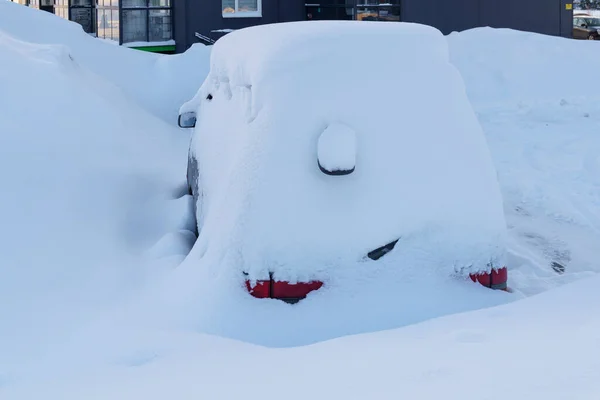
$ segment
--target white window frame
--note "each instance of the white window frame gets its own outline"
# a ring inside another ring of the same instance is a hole
[[[228,13],[222,12],[222,17],[225,18],[262,18],[262,0],[257,0],[257,11],[237,11],[239,8],[239,0],[235,0],[235,13]]]

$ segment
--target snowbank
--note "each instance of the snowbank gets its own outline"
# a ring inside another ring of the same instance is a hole
[[[600,304],[599,279],[591,279],[506,306],[446,317],[401,329],[343,338],[310,346],[288,349],[268,349],[215,337],[190,333],[162,332],[158,334],[124,332],[107,348],[102,348],[109,364],[80,367],[64,374],[46,373],[33,385],[7,386],[0,394],[8,400],[27,400],[42,397],[47,400],[112,399],[135,399],[160,400],[168,398],[186,399],[258,399],[264,397],[265,388],[288,399],[384,399],[413,398],[431,400],[448,399],[479,400],[529,399],[562,400],[567,399],[596,400],[599,390],[600,351],[596,345],[600,321],[597,309]]]
[[[179,106],[192,96],[207,74],[210,48],[199,44],[193,46],[185,53],[174,56],[159,55],[118,46],[94,38],[84,32],[80,25],[48,13],[3,0],[0,4],[0,31],[27,42],[43,44],[54,44],[66,46],[74,59],[78,63],[113,83],[134,101],[150,112],[171,123],[175,123]]]
[[[458,33],[454,32],[448,36],[451,60],[456,65],[464,79],[469,96],[476,108],[521,103],[539,102],[557,104],[561,99],[576,100],[583,100],[596,97],[597,88],[593,76],[594,67],[600,63],[600,43],[582,40],[574,40],[507,29],[477,28]]]
[[[23,365],[44,355],[70,332],[96,318],[98,314],[123,302],[132,290],[151,276],[148,263],[141,258],[141,253],[167,233],[182,229],[176,215],[187,203],[171,200],[174,187],[185,179],[185,157],[188,139],[177,130],[146,112],[123,96],[118,88],[82,65],[67,46],[30,43],[15,39],[0,30],[0,181],[3,187],[0,199],[0,352],[0,381]],[[0,18],[5,18],[5,10],[13,10],[13,5],[1,2]]]
[[[599,43],[573,40],[502,29],[480,28],[448,36],[451,59],[463,76],[470,99],[484,128],[500,181],[510,233],[511,287],[529,295],[544,291],[600,271],[595,250],[600,239],[600,160],[597,127],[600,122],[600,95],[594,82],[581,66],[600,65]],[[551,267],[554,261],[565,267],[565,274],[559,274]]]

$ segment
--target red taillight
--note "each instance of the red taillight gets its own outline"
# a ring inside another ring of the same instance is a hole
[[[307,296],[310,292],[320,289],[322,287],[323,283],[319,281],[315,281],[304,283],[299,282],[299,283],[292,284],[288,282],[280,281],[273,281],[271,291],[271,297],[278,299],[288,299],[303,298]]]
[[[249,281],[246,281],[246,286],[249,293],[253,296],[257,298],[270,298],[270,281],[266,281],[256,281],[256,284],[252,287]]]
[[[504,267],[499,269],[494,269],[489,273],[485,273],[471,274],[470,277],[473,282],[478,282],[482,285],[489,288],[496,290],[501,290],[508,291],[507,281],[508,277],[507,269],[508,268]]]
[[[277,281],[271,276],[271,280],[266,280],[256,281],[253,286],[247,279],[246,284],[246,288],[251,295],[257,298],[270,298],[282,300],[291,303],[295,303],[303,299],[311,292],[319,289],[323,286],[323,282],[318,281],[291,283],[284,281]]]

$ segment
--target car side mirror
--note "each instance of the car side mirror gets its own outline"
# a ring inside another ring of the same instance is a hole
[[[581,27],[586,28],[587,28],[587,26],[584,22],[582,25],[581,23]]]
[[[179,127],[184,128],[191,128],[195,127],[196,123],[196,113],[192,111],[188,112],[185,112],[179,115],[178,119],[178,123]]]
[[[356,164],[357,148],[357,140],[355,131],[346,125],[335,123],[327,127],[321,134],[318,140],[317,147],[317,159],[319,168],[321,172],[327,175],[337,176],[350,174],[354,172]]]

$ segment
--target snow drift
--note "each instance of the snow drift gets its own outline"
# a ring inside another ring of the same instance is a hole
[[[210,48],[200,44],[195,45],[186,52],[175,56],[167,56],[129,49],[96,39],[85,33],[80,25],[51,14],[6,1],[0,1],[0,31],[27,42],[66,46],[74,59],[81,65],[116,85],[127,96],[148,111],[170,123],[176,119],[178,109],[182,102],[190,98],[204,79],[208,71],[206,60],[210,52]]]
[[[500,307],[444,317],[401,329],[342,338],[301,348],[269,349],[229,340],[193,333],[169,332],[119,335],[111,347],[103,349],[111,363],[82,366],[66,374],[46,373],[34,384],[0,388],[0,397],[10,400],[28,400],[42,397],[47,400],[118,399],[162,400],[166,398],[189,400],[208,397],[212,399],[264,398],[265,386],[274,393],[285,395],[286,399],[384,399],[413,398],[432,400],[447,399],[481,400],[530,399],[561,400],[572,398],[580,400],[596,400],[599,390],[600,351],[596,345],[600,322],[597,310],[600,305],[600,296],[597,288],[600,281],[596,278],[571,285],[528,299]]]
[[[169,208],[174,187],[184,179],[187,140],[176,128],[172,128],[125,98],[119,89],[81,65],[66,46],[30,43],[15,39],[0,30],[0,180],[4,188],[0,200],[0,277],[0,376],[45,353],[73,329],[94,319],[99,311],[113,307],[127,297],[127,293],[150,276],[147,264],[142,262],[141,253],[167,233],[185,227],[177,223],[176,206]],[[4,3],[0,3],[0,17],[5,18]],[[184,257],[189,249],[179,253]]]
[[[510,236],[511,287],[529,296],[600,271],[595,250],[600,240],[600,183],[600,141],[596,132],[600,119],[600,97],[596,85],[581,65],[600,65],[599,42],[581,41],[502,29],[480,28],[449,35],[450,58],[463,75],[469,96],[485,132],[499,177],[503,195]]]
[[[540,102],[555,104],[566,98],[579,101],[597,97],[594,82],[590,70],[600,62],[600,56],[597,51],[600,44],[594,41],[576,40],[507,29],[477,28],[462,32],[454,32],[448,36],[451,61],[460,71],[465,81],[469,97],[476,107],[504,105],[519,102],[523,103]]]

